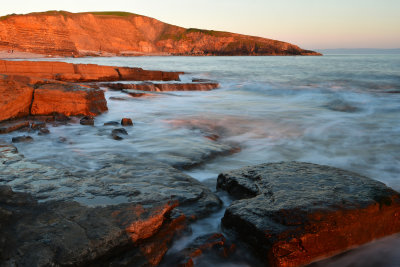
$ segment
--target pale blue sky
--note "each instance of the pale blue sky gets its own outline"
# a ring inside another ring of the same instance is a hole
[[[259,36],[281,40],[297,44],[305,48],[313,49],[336,48],[400,48],[400,0],[199,0],[195,1],[185,0],[74,0],[61,1],[57,0],[1,0],[0,16],[12,13],[25,13],[50,10],[66,10],[72,12],[95,11],[126,11],[154,17],[162,21],[180,26],[227,31]]]

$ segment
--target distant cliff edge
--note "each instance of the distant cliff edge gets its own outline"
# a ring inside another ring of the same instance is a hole
[[[0,50],[27,52],[55,56],[108,56],[117,55],[124,56],[147,55],[197,55],[201,56],[216,55],[239,55],[322,55],[314,51],[304,50],[297,46],[284,42],[263,38],[218,31],[196,29],[192,28],[187,29],[162,22],[153,18],[125,12],[97,12],[71,13],[63,11],[50,11],[38,13],[32,13],[24,15],[11,14],[0,18]]]

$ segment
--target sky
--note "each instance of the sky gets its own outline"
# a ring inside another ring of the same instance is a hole
[[[51,10],[64,10],[72,12],[99,11],[126,11],[152,17],[168,23],[188,28],[196,28],[226,31],[264,37],[293,43],[307,49],[354,48],[400,48],[400,0],[139,0],[69,0],[65,1],[55,0],[1,0],[0,16],[15,13],[20,14]]]

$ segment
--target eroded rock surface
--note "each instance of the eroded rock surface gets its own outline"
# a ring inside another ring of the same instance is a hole
[[[5,75],[0,75],[0,121],[26,116],[30,114],[30,108],[32,101],[33,93],[34,89],[26,84],[22,83],[11,78]]]
[[[265,261],[274,266],[300,266],[321,258],[331,256],[353,247],[400,231],[400,194],[382,183],[354,173],[331,167],[299,162],[284,162],[258,165],[220,174],[218,178],[217,187],[224,190],[239,199],[231,204],[226,211],[222,221],[224,227],[233,229],[245,240],[252,245]]]
[[[98,166],[96,170],[71,172],[67,169],[48,166],[23,158],[11,144],[0,143],[0,184],[11,186],[13,190],[27,192],[33,195],[27,200],[23,197],[18,207],[12,200],[26,194],[11,192],[10,188],[0,187],[0,212],[8,216],[7,222],[0,221],[1,231],[6,234],[7,248],[1,251],[0,258],[3,263],[27,266],[105,264],[114,265],[154,266],[158,264],[167,250],[175,234],[186,226],[188,222],[205,216],[221,206],[220,200],[208,188],[192,178],[167,165],[145,159],[136,159],[120,155],[106,154],[98,156]],[[0,245],[5,246],[5,241]]]
[[[74,84],[46,84],[38,87],[34,92],[34,97],[31,109],[31,115],[50,115],[56,113],[63,114],[68,116],[75,115],[92,115],[94,116],[102,113],[108,110],[103,90],[97,89],[89,88]]]

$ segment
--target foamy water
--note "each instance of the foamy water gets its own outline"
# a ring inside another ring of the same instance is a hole
[[[227,146],[241,146],[241,151],[235,154],[217,157],[197,167],[185,172],[199,180],[215,179],[220,172],[258,163],[292,160],[324,164],[357,172],[382,182],[400,191],[400,55],[328,55],[323,57],[160,57],[60,59],[66,62],[139,67],[147,69],[186,71],[181,80],[189,80],[193,77],[211,79],[221,83],[221,89],[208,92],[175,92],[140,98],[133,98],[120,92],[106,91],[109,112],[97,117],[95,127],[83,127],[77,124],[50,128],[50,136],[35,136],[35,142],[28,144],[18,144],[19,151],[26,156],[53,165],[62,165],[77,169],[96,169],[96,154],[107,152],[125,153],[137,157],[144,156],[172,164],[199,160],[208,152],[225,151]],[[384,240],[378,245],[372,244],[364,249],[369,253],[355,252],[340,256],[340,266],[363,266],[360,261],[353,258],[377,257],[385,251],[386,266],[399,266],[398,250],[399,236]],[[110,138],[110,128],[103,127],[104,121],[119,120],[123,117],[131,117],[136,125],[127,129],[129,134],[123,141],[116,141]],[[218,143],[204,137],[205,132],[217,133],[220,138]],[[220,215],[211,217],[214,224],[209,231],[218,229]],[[125,101],[111,100],[113,97],[124,97]],[[208,230],[196,229],[195,236]],[[64,137],[68,140],[60,143],[60,137]],[[0,138],[11,138],[15,133]]]

